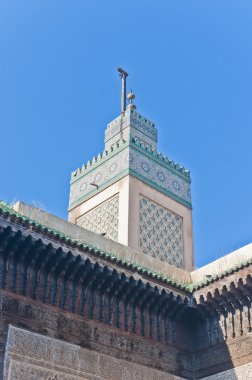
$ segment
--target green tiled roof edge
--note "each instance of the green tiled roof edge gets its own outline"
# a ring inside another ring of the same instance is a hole
[[[196,283],[192,283],[188,285],[188,290],[190,290],[192,292],[204,287],[229,275],[232,274],[237,271],[244,268],[245,267],[252,265],[252,258],[249,259],[244,261],[242,261],[236,265],[224,271]]]
[[[53,237],[58,238],[62,238],[66,243],[75,244],[79,248],[84,249],[94,254],[104,258],[112,262],[119,264],[126,268],[134,270],[142,274],[179,289],[183,290],[189,293],[191,293],[212,283],[239,270],[252,264],[252,258],[242,262],[231,268],[218,274],[197,283],[180,283],[174,280],[169,277],[165,276],[160,273],[152,271],[150,268],[144,267],[134,262],[129,261],[123,258],[119,257],[107,252],[101,250],[89,244],[80,242],[79,240],[73,239],[62,233],[54,229],[50,228],[27,217],[17,212],[8,204],[0,200],[0,214],[7,215],[15,217],[22,222],[27,223],[31,226],[43,231],[51,233]]]

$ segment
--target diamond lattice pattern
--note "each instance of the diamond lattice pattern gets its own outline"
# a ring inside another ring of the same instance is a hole
[[[83,215],[77,220],[77,224],[87,229],[99,234],[105,234],[106,237],[116,241],[118,240],[118,228],[119,206],[119,195],[116,195],[101,204]]]
[[[139,244],[141,251],[154,257],[178,267],[183,267],[183,218],[164,208],[144,197],[140,197],[140,235]]]

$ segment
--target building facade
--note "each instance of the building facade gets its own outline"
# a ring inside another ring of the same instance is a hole
[[[193,265],[192,212],[189,171],[157,152],[157,131],[154,124],[138,113],[133,103],[134,95],[129,93],[129,105],[126,109],[126,71],[119,69],[122,80],[122,114],[109,124],[105,132],[105,151],[72,173],[69,206],[69,222],[21,202],[11,206],[0,201],[0,339],[1,361],[0,378],[7,380],[113,380],[180,380],[191,379],[214,380],[252,380],[252,246],[251,244],[195,271]]]

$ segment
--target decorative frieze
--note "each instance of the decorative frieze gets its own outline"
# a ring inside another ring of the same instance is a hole
[[[117,154],[112,154],[106,159],[101,161],[101,163],[92,167],[91,166],[89,171],[85,171],[83,175],[78,177],[78,179],[71,184],[69,205],[70,209],[81,203],[92,195],[97,193],[97,189],[95,187],[92,183],[98,185],[98,192],[100,188],[103,190],[121,177],[127,174],[129,150],[128,147],[123,146],[118,150]]]
[[[123,114],[118,117],[108,125],[105,134],[105,149],[109,149],[116,142],[121,139],[127,140],[131,135],[131,139],[137,137],[146,144],[152,147],[152,149],[157,149],[157,131],[153,122],[149,121],[134,110],[129,109]]]
[[[136,149],[135,150],[133,145],[130,151],[129,161],[129,165],[131,173],[135,173],[142,179],[144,179],[154,186],[161,190],[165,191],[171,195],[169,196],[175,195],[179,201],[179,199],[185,201],[189,206],[191,203],[191,197],[190,182],[181,176],[178,176],[175,172],[168,169],[165,165],[161,165],[159,162],[149,155],[144,153],[140,150]]]
[[[130,174],[167,195],[190,208],[191,206],[191,200],[190,179],[185,175],[177,173],[175,168],[170,168],[169,164],[162,161],[156,156],[132,142],[129,144],[122,144],[103,160],[97,162],[92,165],[81,174],[74,178],[71,184],[69,206],[69,211],[91,197],[98,192],[103,190],[126,175]],[[93,185],[97,185],[97,188]]]

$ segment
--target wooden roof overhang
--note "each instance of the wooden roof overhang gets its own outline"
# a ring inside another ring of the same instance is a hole
[[[246,306],[251,307],[252,295],[252,289],[251,270],[252,260],[242,263],[231,269],[214,277],[207,278],[203,282],[196,284],[182,284],[154,273],[133,263],[127,263],[113,256],[98,250],[86,244],[81,244],[20,215],[9,208],[0,206],[0,288],[56,306],[66,310],[103,321],[106,313],[106,322],[110,323],[109,310],[104,313],[104,295],[119,311],[119,305],[123,304],[125,310],[130,307],[134,309],[138,308],[142,314],[146,311],[164,318],[179,319],[187,310],[192,310],[204,317],[223,315]],[[96,309],[94,303],[94,294],[96,294]],[[116,327],[120,325],[120,321],[116,319]]]
[[[236,310],[242,310],[246,307],[251,308],[252,302],[252,271],[250,261],[236,268],[227,275],[221,275],[219,279],[214,281],[206,286],[200,288],[193,293],[194,301],[198,306],[198,307],[208,311],[211,315],[220,315],[227,316],[229,313],[234,314]]]
[[[127,329],[130,321],[125,319],[125,315],[119,317],[119,308],[124,313],[129,313],[137,309],[140,314],[148,313],[155,317],[177,319],[190,307],[197,309],[192,303],[190,293],[183,291],[179,288],[165,286],[159,280],[155,282],[151,279],[127,268],[127,270],[118,264],[110,265],[100,258],[95,259],[85,248],[70,247],[67,243],[44,235],[35,228],[25,228],[9,218],[0,218],[0,289],[54,306],[72,313],[76,313],[89,319],[93,319]],[[133,333],[135,328],[131,327]]]

